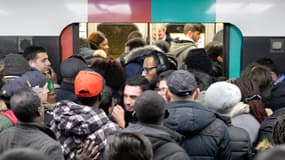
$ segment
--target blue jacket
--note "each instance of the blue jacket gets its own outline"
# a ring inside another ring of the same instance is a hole
[[[169,116],[165,122],[165,126],[178,132],[186,137],[182,142],[182,146],[186,151],[192,160],[196,160],[200,159],[207,160],[231,160],[231,150],[229,134],[227,128],[226,124],[221,120],[216,117],[215,113],[208,110],[205,107],[198,103],[189,101],[177,101],[175,102],[171,102],[167,104],[167,108],[169,112]]]

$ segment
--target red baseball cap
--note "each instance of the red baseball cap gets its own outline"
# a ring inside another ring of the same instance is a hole
[[[74,82],[75,95],[78,97],[94,97],[100,94],[103,88],[103,80],[102,76],[98,73],[94,71],[80,71],[76,76]]]

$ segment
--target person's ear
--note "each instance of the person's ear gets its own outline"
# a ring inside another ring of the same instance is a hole
[[[195,100],[199,97],[200,93],[200,89],[198,88],[196,88],[192,96],[192,99]]]
[[[41,116],[43,114],[41,110],[42,110],[41,107],[38,107],[37,112],[36,110],[36,114],[37,116]]]
[[[169,116],[169,112],[166,108],[165,110],[164,117],[166,120]]]
[[[166,93],[166,97],[167,101],[170,101],[171,99],[171,95],[169,94],[171,94],[169,90],[167,90]]]

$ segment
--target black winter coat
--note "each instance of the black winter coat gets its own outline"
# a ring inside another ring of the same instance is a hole
[[[183,148],[178,145],[178,143],[182,141],[182,136],[179,134],[163,126],[140,123],[133,124],[131,123],[127,128],[126,130],[129,130],[139,132],[143,134],[150,139],[153,149],[153,153],[154,155],[153,160],[190,160],[189,156],[187,154]]]
[[[216,117],[216,114],[208,110],[203,106],[195,102],[187,101],[177,101],[168,103],[167,106],[169,112],[169,116],[165,123],[167,127],[176,131],[185,136],[187,138],[182,142],[182,146],[188,154],[192,160],[231,160],[231,150],[229,134],[227,128],[226,124],[221,120]]]

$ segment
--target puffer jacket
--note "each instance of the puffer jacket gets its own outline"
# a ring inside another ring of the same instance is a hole
[[[166,105],[169,112],[169,116],[165,122],[165,126],[178,132],[186,137],[182,142],[182,146],[188,154],[192,160],[201,160],[199,159],[208,160],[231,160],[231,150],[229,134],[227,128],[226,124],[221,120],[217,118],[216,114],[206,109],[205,107],[198,103],[190,101],[177,101],[175,102],[171,102]]]

